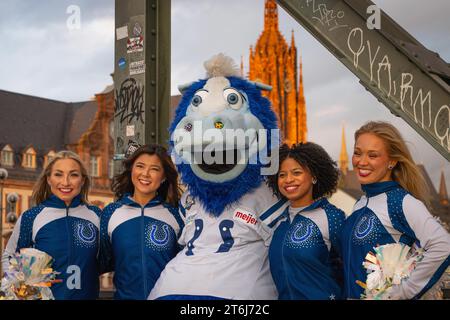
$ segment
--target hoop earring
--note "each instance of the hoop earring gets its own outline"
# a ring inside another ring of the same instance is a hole
[[[317,182],[317,179],[315,178],[312,179],[312,183],[314,186]]]
[[[388,167],[389,170],[391,170],[395,167],[393,165],[389,164]]]

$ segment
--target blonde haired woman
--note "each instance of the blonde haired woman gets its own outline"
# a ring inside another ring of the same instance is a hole
[[[32,199],[35,206],[23,213],[18,220],[2,257],[3,270],[7,270],[9,262],[9,257],[23,248],[33,247],[50,255],[54,260],[52,268],[60,273],[57,279],[64,280],[60,283],[55,284],[50,288],[56,300],[77,299],[94,299],[98,297],[99,286],[97,262],[100,208],[88,205],[88,194],[90,183],[90,179],[84,166],[78,155],[70,151],[61,151],[56,154],[49,164],[45,167],[33,189]]]
[[[449,265],[450,243],[450,235],[430,214],[425,204],[425,184],[399,131],[389,123],[372,121],[364,125],[355,132],[355,143],[352,163],[358,179],[365,193],[355,205],[351,215],[344,224],[341,236],[341,246],[344,264],[345,292],[347,298],[358,299],[364,291],[355,281],[366,282],[367,274],[362,264],[368,252],[373,251],[373,247],[397,242],[404,243],[410,246],[415,243],[419,245],[425,250],[423,260],[419,262],[407,280],[392,288],[389,296],[393,299],[419,299],[438,281]]]

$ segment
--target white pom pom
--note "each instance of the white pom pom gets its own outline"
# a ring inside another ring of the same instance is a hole
[[[203,64],[207,72],[207,78],[218,77],[222,76],[225,77],[234,76],[239,77],[240,73],[239,69],[232,58],[224,55],[223,53],[218,53],[220,54],[214,56]]]

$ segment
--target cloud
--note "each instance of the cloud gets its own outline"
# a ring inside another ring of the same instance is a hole
[[[21,48],[13,54],[9,51],[0,51],[0,60],[9,62],[2,65],[5,76],[0,78],[0,88],[7,90],[26,93],[39,96],[67,101],[84,100],[91,97],[97,92],[102,91],[107,84],[113,82],[109,75],[113,70],[113,53],[110,49],[114,42],[114,19],[110,17],[83,22],[80,30],[69,30],[65,24],[51,23],[41,28],[31,27],[24,27],[20,29],[10,29],[6,28],[1,31],[2,38],[13,48]]]
[[[0,25],[1,29],[8,27],[13,27],[17,28],[26,27],[34,27],[41,28],[53,23],[64,24],[70,15],[67,12],[67,8],[72,5],[80,7],[82,21],[89,21],[103,17],[110,17],[114,18],[114,0],[43,0],[39,1],[31,0],[2,0],[0,3]]]
[[[348,112],[348,107],[341,105],[330,105],[326,106],[322,106],[320,110],[313,113],[312,118],[316,118],[316,120],[322,119],[328,117],[334,116],[337,114],[341,114],[347,112]]]

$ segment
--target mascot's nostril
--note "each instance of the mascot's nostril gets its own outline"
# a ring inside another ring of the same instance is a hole
[[[187,132],[191,132],[193,127],[191,123],[187,123],[184,127],[184,128]]]

